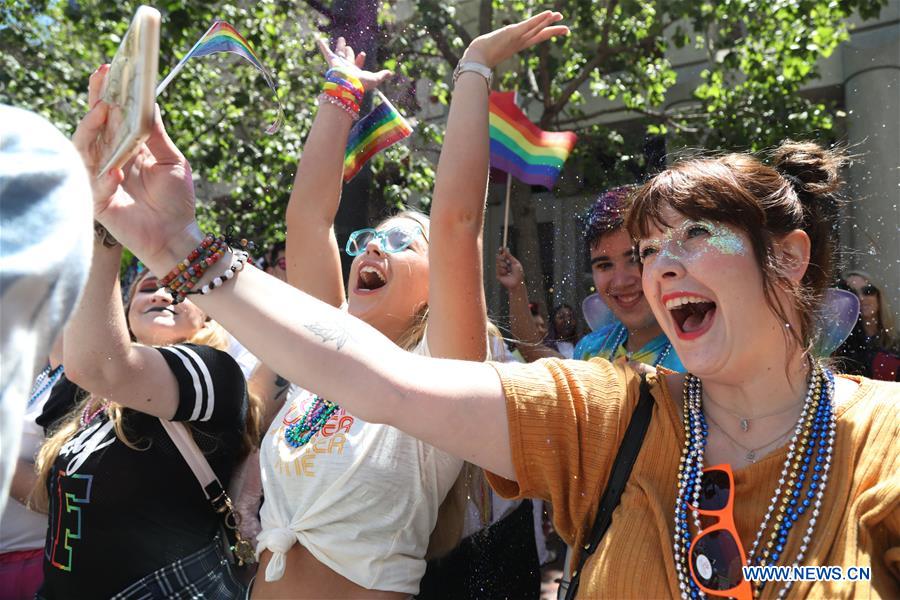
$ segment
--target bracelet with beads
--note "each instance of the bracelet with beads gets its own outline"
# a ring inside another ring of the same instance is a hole
[[[359,117],[359,108],[339,98],[323,93],[317,97],[317,102],[320,106],[324,103],[332,104],[345,111],[355,122]]]
[[[168,274],[159,281],[160,287],[167,287],[177,276],[188,268],[204,254],[217,238],[211,234],[207,234],[196,248],[183,260],[177,263]],[[218,240],[224,243],[224,238],[219,237]]]
[[[206,270],[220,259],[227,247],[223,237],[215,237],[208,233],[194,250],[183,260],[178,263],[160,282],[160,286],[166,288],[173,297],[173,304],[177,304],[184,300],[187,292],[191,290],[202,277]]]
[[[192,290],[205,273],[207,269],[216,263],[224,254],[226,248],[222,247],[202,261],[191,266],[184,272],[167,288],[175,298],[175,303],[182,301],[187,294]]]
[[[198,294],[205,295],[209,294],[215,289],[222,286],[226,282],[234,277],[238,272],[242,271],[249,258],[249,254],[244,251],[233,251],[232,262],[228,269],[225,270],[223,274],[216,277],[211,281],[203,286],[198,290],[193,290],[186,293],[189,295]]]
[[[199,254],[191,264],[178,274],[179,275],[166,286],[175,292],[193,279],[199,279],[207,268],[213,265],[224,253],[227,247],[222,240],[216,240],[207,248],[199,252]]]

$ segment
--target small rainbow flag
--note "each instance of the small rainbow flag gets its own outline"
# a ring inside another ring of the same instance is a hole
[[[348,182],[354,178],[366,162],[374,155],[412,134],[412,126],[381,93],[377,93],[382,102],[366,116],[355,124],[350,133],[346,148],[345,154],[343,178],[344,182]]]
[[[238,55],[252,64],[263,76],[266,82],[275,94],[279,112],[275,122],[266,129],[267,133],[273,133],[277,131],[283,119],[283,111],[277,93],[277,86],[271,76],[249,44],[233,26],[223,20],[217,20],[195,44],[158,86],[156,92],[157,96],[163,91],[191,58],[200,57],[222,52],[228,52]]]
[[[540,185],[551,191],[556,183],[563,165],[578,139],[574,132],[550,132],[542,130],[532,123],[515,103],[515,92],[492,92],[489,99],[490,153],[490,167],[504,171],[529,185]]]

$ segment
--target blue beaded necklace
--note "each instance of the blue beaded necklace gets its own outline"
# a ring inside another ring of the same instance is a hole
[[[286,426],[284,435],[286,443],[293,448],[299,448],[303,446],[322,429],[333,413],[339,409],[338,405],[315,395],[301,418]]]
[[[835,434],[834,393],[834,375],[829,371],[818,366],[813,369],[804,405],[788,448],[788,453],[776,489],[747,558],[750,565],[776,565],[780,559],[792,527],[812,508],[805,536],[793,564],[797,566],[803,560],[819,516],[831,462]],[[694,527],[698,532],[702,530],[699,514],[690,507],[699,505],[704,454],[707,442],[708,430],[702,407],[702,382],[690,373],[685,378],[683,421],[685,441],[678,473],[678,486],[674,522],[675,528],[673,550],[682,599],[705,597],[690,576],[687,563],[692,537],[688,517],[691,512]],[[775,522],[765,546],[758,555],[758,548],[774,514]],[[792,584],[786,581],[778,595],[783,599]],[[757,598],[765,585],[760,583],[753,592]]]
[[[53,387],[64,372],[64,366],[60,365],[54,369],[48,364],[37,376],[33,384],[27,406],[30,408],[43,394],[47,390]]]

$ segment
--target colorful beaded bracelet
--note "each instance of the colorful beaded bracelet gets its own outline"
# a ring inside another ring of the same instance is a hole
[[[166,287],[181,273],[189,267],[203,255],[212,244],[217,241],[223,244],[224,238],[216,238],[211,234],[207,234],[198,246],[183,260],[176,264],[168,274],[158,282],[161,287]]]
[[[182,301],[185,294],[190,291],[203,276],[207,269],[216,263],[224,254],[226,248],[222,247],[217,249],[213,254],[190,266],[187,270],[182,273],[167,287],[176,297],[181,296]]]
[[[166,288],[171,294],[173,298],[173,304],[177,304],[184,300],[187,294],[196,284],[200,280],[207,269],[218,261],[224,254],[227,247],[223,237],[214,237],[209,233],[193,251],[183,260],[178,263],[160,282],[160,286]]]

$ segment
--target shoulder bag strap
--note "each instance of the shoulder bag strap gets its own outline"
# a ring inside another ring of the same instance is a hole
[[[590,534],[581,550],[577,568],[571,572],[571,578],[567,583],[564,579],[560,586],[568,584],[565,590],[565,600],[574,600],[578,590],[581,571],[589,556],[593,554],[611,524],[612,514],[619,502],[641,447],[651,419],[654,400],[645,376],[641,376],[640,397],[616,456],[606,488],[601,498],[597,515]]]
[[[235,538],[235,543],[232,549],[235,558],[240,566],[249,563],[255,562],[255,554],[250,543],[242,538],[239,529],[238,515],[234,510],[232,502],[226,491],[223,487],[185,424],[180,422],[173,422],[160,417],[160,423],[170,437],[194,475],[213,509],[221,518],[225,526],[226,532]]]

